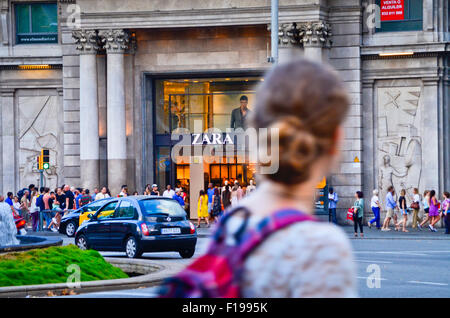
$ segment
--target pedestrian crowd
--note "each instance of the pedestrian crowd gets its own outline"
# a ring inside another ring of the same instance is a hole
[[[232,186],[228,180],[224,180],[221,188],[218,184],[214,186],[213,183],[209,183],[207,190],[200,190],[199,195],[197,209],[198,220],[197,227],[201,227],[201,223],[203,220],[208,228],[210,220],[217,222],[220,216],[231,206],[237,205],[242,198],[256,189],[255,183],[251,179],[247,186],[241,186],[238,180],[231,182]],[[188,198],[188,194],[185,188],[179,185],[173,190],[170,184],[166,186],[166,191],[165,189],[161,196],[157,184],[150,185],[149,183],[145,188],[144,195],[149,195],[166,197],[176,199],[185,210],[189,216]]]
[[[26,228],[30,229],[34,231],[38,231],[40,226],[40,212],[43,220],[42,228],[45,230],[50,230],[54,232],[58,232],[61,219],[64,214],[88,204],[96,200],[111,197],[110,191],[105,186],[99,191],[97,187],[92,194],[89,189],[71,187],[70,185],[63,185],[54,189],[43,187],[38,188],[33,183],[26,188],[19,190],[15,196],[12,192],[8,192],[5,201],[11,208],[13,216],[23,218],[26,222]],[[123,186],[120,196],[126,195],[126,186]]]
[[[62,216],[72,210],[77,209],[94,201],[111,197],[111,191],[106,187],[100,188],[95,188],[93,192],[86,188],[77,188],[66,185],[52,189],[45,187],[37,188],[33,183],[26,188],[19,190],[15,196],[12,192],[8,192],[4,202],[10,206],[14,216],[23,218],[26,222],[26,228],[36,231],[39,229],[40,213],[42,212],[43,221],[42,228],[45,230],[58,231]],[[219,190],[217,185],[214,189],[211,182],[207,191],[201,191],[198,209],[198,219],[199,225],[203,218],[209,227],[209,218],[217,221],[223,210],[232,204],[236,204],[241,200],[245,193],[249,193],[256,188],[252,180],[247,187],[242,188],[236,180],[232,188],[226,180],[223,187]],[[156,184],[151,185],[147,184],[142,195],[149,195],[166,197],[176,199],[185,210],[189,218],[189,206],[188,193],[184,187],[178,186],[173,190],[171,185],[167,185],[165,191],[161,194]],[[122,185],[121,190],[118,197],[125,197],[129,195],[128,185]],[[133,193],[134,196],[140,195],[136,190]]]
[[[394,187],[390,186],[387,190],[385,201],[385,208],[386,214],[385,219],[381,223],[381,213],[383,206],[380,200],[378,190],[373,190],[373,194],[370,203],[374,218],[370,220],[367,224],[370,229],[375,222],[376,228],[384,232],[391,230],[390,225],[392,220],[395,231],[409,232],[407,229],[408,217],[412,216],[412,222],[411,227],[420,231],[424,230],[424,225],[428,223],[428,229],[433,232],[438,232],[436,225],[440,220],[442,225],[445,229],[445,234],[450,234],[450,217],[449,213],[450,207],[450,193],[446,191],[441,195],[442,201],[438,200],[435,190],[425,190],[421,200],[418,188],[412,189],[412,195],[408,195],[406,189],[401,189],[400,194],[397,199]],[[355,194],[356,200],[347,215],[347,219],[354,221],[354,236],[357,237],[358,227],[360,232],[361,237],[363,237],[363,227],[364,205],[363,193],[359,190]],[[335,213],[337,196],[330,187],[329,202],[330,216],[333,215],[333,221],[335,224]],[[420,210],[423,210],[423,217],[420,216]]]

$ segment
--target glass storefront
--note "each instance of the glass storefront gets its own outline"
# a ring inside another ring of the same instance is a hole
[[[154,146],[154,181],[163,192],[168,184],[175,188],[182,187],[186,193],[191,217],[196,218],[197,204],[199,190],[205,190],[210,182],[221,189],[226,180],[232,186],[236,180],[244,191],[251,180],[255,181],[256,164],[249,161],[247,145],[242,145],[242,140],[233,144],[239,149],[245,148],[244,155],[238,152],[234,155],[213,155],[202,152],[210,143],[211,139],[202,139],[206,135],[214,135],[209,130],[213,128],[221,131],[216,137],[224,141],[227,134],[227,128],[246,128],[246,115],[251,112],[255,102],[255,89],[264,80],[260,77],[240,77],[223,78],[196,78],[152,79],[154,112],[153,132]],[[319,214],[324,214],[328,212],[326,180],[323,185],[319,185],[315,198],[316,209]],[[193,152],[185,153],[185,147],[172,158],[172,152],[179,141],[170,138],[177,135],[190,137],[184,145]],[[212,141],[213,147],[226,147],[222,143],[217,146]],[[195,150],[202,150],[199,155]]]
[[[154,80],[155,120],[154,124],[155,148],[155,181],[162,190],[169,184],[176,187],[182,186],[189,194],[191,182],[201,183],[201,188],[206,188],[209,182],[221,187],[226,180],[231,184],[237,180],[241,186],[245,187],[254,177],[255,169],[254,165],[236,158],[226,158],[220,159],[216,162],[203,162],[202,173],[198,170],[191,169],[192,158],[188,156],[183,156],[182,160],[174,161],[170,156],[174,141],[170,139],[171,133],[176,133],[180,131],[194,133],[194,130],[204,132],[212,127],[225,133],[227,128],[246,128],[246,115],[252,110],[256,86],[262,81],[261,77],[229,77],[225,78],[166,79]]]

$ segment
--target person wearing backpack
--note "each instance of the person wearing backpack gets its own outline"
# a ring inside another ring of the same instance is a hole
[[[259,143],[268,147],[264,151],[273,155],[271,162],[259,163],[259,186],[251,195],[244,198],[226,214],[220,218],[207,252],[178,274],[164,281],[158,292],[160,297],[204,298],[208,297],[237,298],[347,297],[356,297],[356,268],[354,264],[350,242],[345,233],[335,225],[319,221],[313,216],[315,188],[322,178],[338,167],[339,147],[343,137],[342,125],[348,110],[349,98],[342,82],[333,70],[328,67],[305,59],[277,65],[267,75],[256,93],[255,109],[249,117],[249,125],[256,129],[259,138],[264,138],[264,127],[273,139],[278,135],[278,147],[273,149],[271,142]]]

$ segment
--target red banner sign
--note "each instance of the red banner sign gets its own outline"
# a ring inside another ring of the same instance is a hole
[[[380,11],[381,17],[381,21],[387,21],[404,20],[404,0],[381,0],[381,6]]]

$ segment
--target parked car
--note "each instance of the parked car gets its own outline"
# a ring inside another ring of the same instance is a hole
[[[78,229],[75,236],[75,243],[81,249],[93,249],[101,251],[124,251],[129,258],[136,258],[147,252],[167,252],[174,251],[179,253],[182,258],[190,258],[194,255],[197,238],[196,228],[186,217],[185,211],[176,200],[157,196],[131,196],[111,199],[94,214],[89,216],[89,221],[83,223]],[[103,211],[109,212],[103,215]]]
[[[78,228],[85,220],[89,220],[87,215],[92,214],[98,211],[103,205],[111,199],[110,198],[97,200],[86,205],[76,210],[71,211],[62,217],[60,224],[59,231],[62,234],[64,234],[70,237],[74,236]]]

